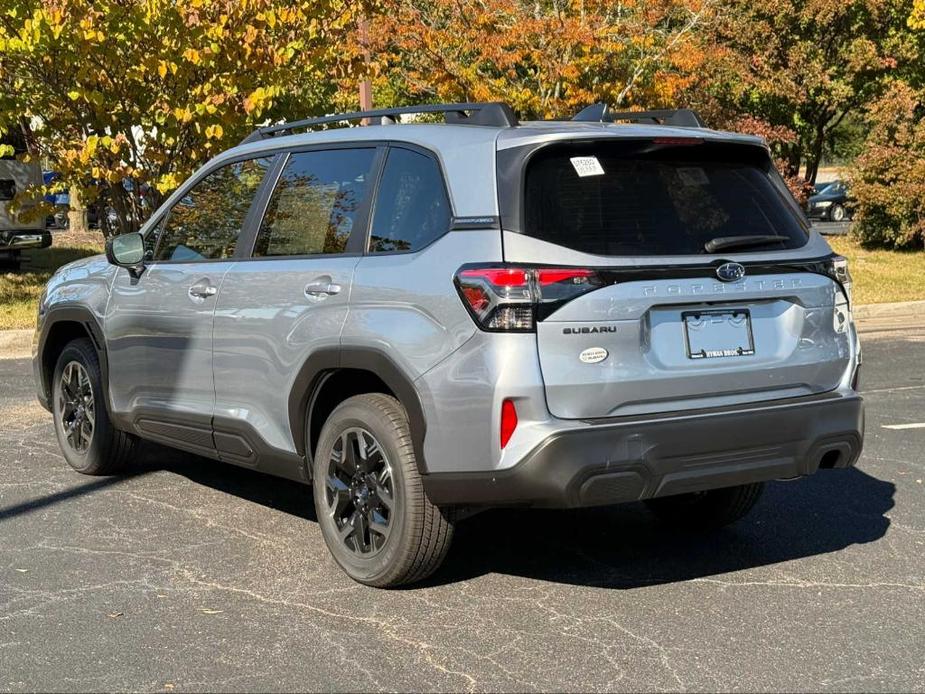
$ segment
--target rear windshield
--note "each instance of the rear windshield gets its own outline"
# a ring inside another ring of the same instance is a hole
[[[524,196],[524,234],[583,252],[601,255],[666,255],[707,253],[707,243],[720,239],[721,252],[795,249],[807,243],[807,231],[796,205],[763,149],[754,146],[711,143],[679,144],[674,140],[571,143],[544,147],[530,159],[526,174]],[[779,236],[761,244],[729,242],[730,237]]]

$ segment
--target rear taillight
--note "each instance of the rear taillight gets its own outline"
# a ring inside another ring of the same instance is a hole
[[[847,299],[849,303],[851,302],[852,280],[848,267],[848,261],[845,257],[836,255],[829,259],[825,266],[826,273],[836,281],[844,290]]]
[[[465,304],[480,327],[486,330],[523,332],[534,330],[537,317],[541,318],[571,299],[601,286],[603,282],[595,271],[582,268],[547,267],[491,266],[466,266],[456,274],[456,285]]]

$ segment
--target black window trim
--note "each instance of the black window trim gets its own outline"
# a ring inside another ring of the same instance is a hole
[[[236,260],[247,262],[252,261],[272,261],[329,258],[358,257],[362,256],[362,239],[368,235],[368,229],[371,219],[372,202],[374,198],[373,191],[383,168],[388,143],[378,140],[360,140],[329,143],[310,144],[283,150],[280,154],[280,164],[265,177],[262,187],[255,196],[255,204],[259,211],[248,236],[241,236],[245,243],[238,245],[242,250],[242,256]],[[342,253],[324,253],[289,255],[257,256],[253,254],[256,247],[257,237],[271,196],[285,167],[292,155],[308,152],[332,150],[338,149],[375,149],[370,171],[371,184],[357,214],[357,222],[351,230],[346,246],[346,251]]]
[[[456,217],[443,162],[435,151],[411,142],[373,139],[307,144],[295,147],[274,147],[239,155],[222,161],[186,181],[179,191],[178,201],[205,178],[222,167],[244,161],[270,157],[271,162],[255,194],[243,224],[234,255],[228,258],[175,260],[148,260],[147,265],[263,261],[349,257],[402,255],[421,252],[453,230],[453,221]],[[351,231],[346,253],[269,256],[253,256],[259,229],[270,197],[291,154],[331,149],[377,149],[371,168],[371,185],[357,224]],[[436,162],[449,208],[449,221],[446,231],[435,237],[426,245],[414,250],[371,253],[369,248],[374,210],[389,148],[404,148],[426,156]],[[164,223],[176,203],[151,218],[145,237],[152,233],[157,236],[154,249],[155,254],[160,243]]]
[[[158,265],[162,264],[175,265],[201,263],[229,263],[236,262],[241,251],[241,241],[248,239],[249,224],[253,223],[254,204],[259,198],[268,178],[278,165],[279,159],[286,153],[277,150],[262,150],[257,152],[239,155],[220,162],[186,181],[184,185],[178,189],[179,194],[176,202],[162,211],[150,221],[150,225],[144,234],[145,238],[152,233],[156,235],[153,253],[155,257],[145,261],[147,265]],[[157,259],[156,255],[163,238],[163,226],[175,206],[196,186],[207,177],[220,169],[244,161],[255,160],[270,157],[270,163],[245,215],[234,254],[227,258],[213,258],[177,260],[167,259]]]
[[[448,208],[448,222],[445,230],[433,238],[426,244],[416,249],[374,252],[370,251],[372,224],[375,214],[375,207],[378,200],[381,183],[388,157],[388,150],[383,158],[382,164],[375,182],[375,188],[369,215],[363,254],[370,257],[382,257],[396,255],[405,255],[418,253],[426,249],[452,231],[456,217],[452,198],[446,183],[447,179],[442,162],[437,153],[427,148],[411,143],[400,141],[388,142],[386,150],[397,149],[405,149],[420,154],[433,160],[437,167]]]

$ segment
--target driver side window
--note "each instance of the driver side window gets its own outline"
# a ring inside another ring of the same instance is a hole
[[[154,252],[155,261],[179,261],[225,259],[234,255],[238,237],[255,194],[272,162],[272,156],[228,164],[210,173],[185,194],[169,211],[161,225],[160,237]]]

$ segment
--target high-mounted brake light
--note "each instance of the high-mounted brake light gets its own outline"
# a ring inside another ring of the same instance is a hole
[[[547,313],[573,298],[602,285],[599,275],[591,269],[549,267],[535,268],[496,265],[487,267],[465,267],[456,274],[456,283],[464,302],[480,327],[486,330],[527,332],[534,330],[538,307],[542,306]]]
[[[688,146],[703,144],[704,142],[703,138],[681,137],[655,137],[652,142],[657,145]]]

